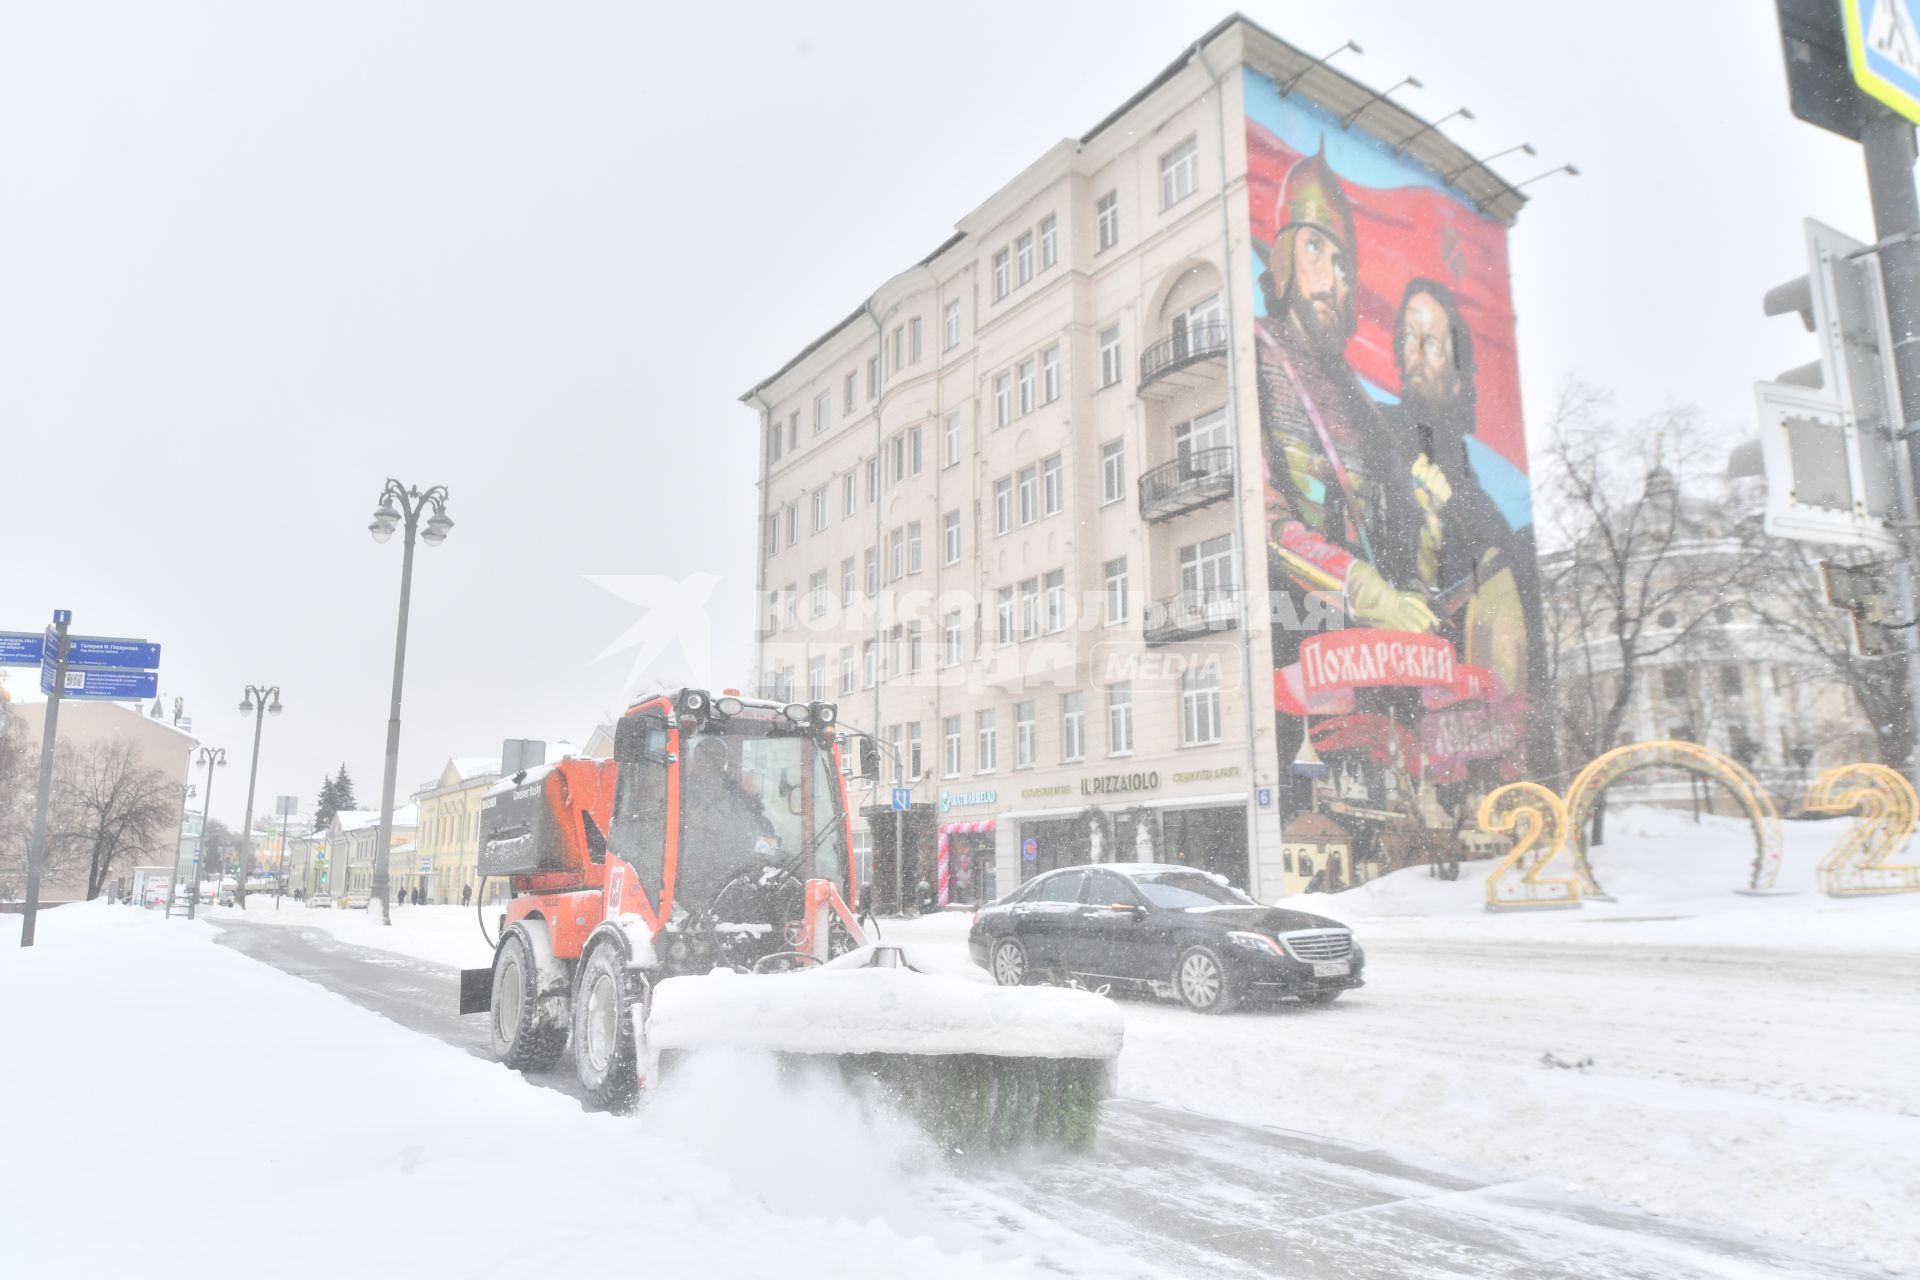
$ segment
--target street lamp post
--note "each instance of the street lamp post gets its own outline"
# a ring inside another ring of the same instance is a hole
[[[198,846],[203,848],[207,840],[214,766],[224,767],[226,763],[225,748],[208,748],[203,746],[198,751],[196,761],[206,767],[207,779],[203,801],[202,830]],[[190,864],[190,873],[192,880],[189,898],[188,917],[190,921],[196,918],[196,912],[199,884],[200,853],[196,851]],[[215,900],[217,905],[218,889],[216,881]]]
[[[381,923],[390,924],[390,887],[389,864],[400,730],[400,715],[413,559],[416,535],[430,546],[442,544],[454,524],[445,511],[448,489],[437,485],[423,492],[388,478],[368,529],[376,542],[384,544],[403,523],[405,535],[389,724],[387,736],[381,808],[370,897],[380,902]],[[421,514],[431,510],[424,529],[419,528]]]
[[[246,877],[252,860],[251,827],[262,725],[266,713],[278,714],[282,711],[279,686],[259,686],[248,684],[239,708],[242,713],[253,713],[256,719],[241,847],[240,863],[236,891],[236,907],[245,911]]]

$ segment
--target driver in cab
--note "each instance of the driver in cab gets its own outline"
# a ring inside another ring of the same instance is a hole
[[[772,825],[763,810],[755,778],[743,783],[733,768],[724,742],[708,736],[695,742],[685,778],[686,794],[682,799],[687,833],[701,866],[720,880],[769,865],[776,860],[780,846]]]

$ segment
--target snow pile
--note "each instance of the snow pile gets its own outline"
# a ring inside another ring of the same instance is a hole
[[[1111,1002],[1084,992],[1058,988],[998,988],[957,977],[902,968],[837,966],[865,958],[862,952],[820,969],[758,976],[728,972],[669,978],[656,986],[647,1031],[654,1050],[719,1047],[810,1054],[877,1052],[929,1055],[971,1053],[1018,1057],[1114,1059],[1121,1051],[1124,1018]]]
[[[493,953],[484,938],[473,907],[395,905],[391,910],[392,925],[381,925],[378,910],[313,908],[284,899],[276,910],[270,898],[250,898],[245,912],[229,907],[200,907],[199,917],[215,923],[225,920],[319,931],[337,942],[387,951],[456,968],[479,968],[491,965]],[[489,934],[498,929],[500,907],[485,910],[485,926]]]
[[[19,1157],[0,1172],[7,1276],[279,1277],[628,1275],[633,1272],[725,1278],[825,1274],[840,1280],[1035,1275],[1033,1260],[954,1226],[858,1128],[816,1128],[803,1148],[797,1131],[816,1110],[787,1111],[785,1138],[761,1143],[771,1113],[742,1109],[726,1078],[710,1081],[718,1092],[636,1119],[583,1113],[572,1099],[351,1006],[345,999],[209,943],[209,930],[148,912],[90,903],[45,913],[34,949],[17,948],[18,917],[0,917],[0,1001],[9,1051],[0,1055],[0,1096],[12,1100],[6,1146]],[[244,1186],[240,1209],[192,1207],[194,1189],[233,1187]],[[825,1167],[831,1191],[811,1171]]]

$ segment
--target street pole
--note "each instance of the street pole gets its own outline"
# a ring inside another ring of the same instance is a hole
[[[47,706],[37,784],[33,832],[29,852],[28,878],[20,944],[24,948],[34,945],[40,885],[46,850],[46,836],[56,741],[57,720],[66,673],[68,628],[71,618],[70,610],[55,610],[54,617],[55,671]]]
[[[384,542],[403,521],[405,533],[401,584],[390,709],[384,767],[380,822],[376,839],[370,897],[379,899],[382,925],[391,923],[389,866],[400,732],[400,719],[414,549],[421,514],[430,507],[433,512],[421,537],[431,546],[443,541],[454,523],[444,514],[448,491],[442,486],[433,486],[423,493],[389,478],[369,529],[377,542]]]
[[[285,890],[288,871],[290,822],[292,814],[283,812],[283,824],[282,841],[280,846],[275,879],[275,910],[279,909],[281,899]]]
[[[256,723],[250,767],[248,789],[241,843],[240,865],[236,889],[236,906],[244,912],[246,878],[252,859],[251,827],[262,729],[265,715],[270,711],[276,714],[281,710],[278,687],[247,685],[240,709],[243,713],[251,711],[255,714]],[[271,706],[267,705],[271,696]]]
[[[1914,127],[1880,102],[1864,102],[1861,134],[1890,332],[1898,396],[1894,421],[1896,441],[1905,440],[1909,482],[1900,486],[1904,497],[1902,531],[1905,548],[1906,618],[1910,624],[1920,613],[1920,467],[1920,341],[1920,198],[1913,183],[1916,154]],[[1908,710],[1908,777],[1920,788],[1920,645],[1909,642],[1906,667]]]
[[[203,802],[202,831],[198,843],[203,849],[207,841],[210,818],[211,795],[215,765],[225,766],[226,761],[224,748],[209,749],[203,746],[198,753],[198,761],[206,766],[207,780]],[[201,854],[196,851],[191,862],[192,887],[190,891],[188,917],[190,921],[195,920],[200,876]],[[214,902],[217,906],[218,888],[216,881]]]

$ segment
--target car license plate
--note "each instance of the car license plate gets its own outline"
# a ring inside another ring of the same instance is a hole
[[[1350,962],[1346,960],[1313,962],[1314,977],[1327,977],[1346,976],[1350,974]]]

